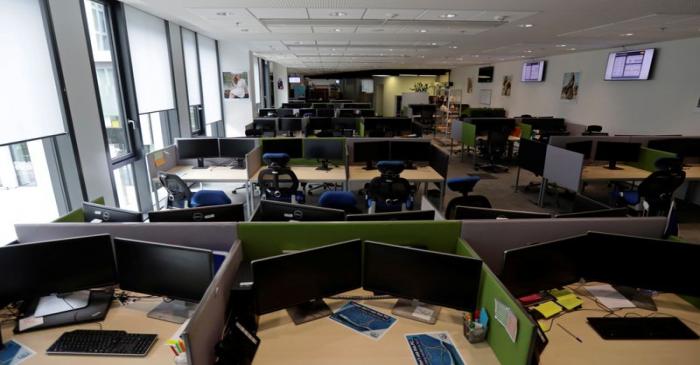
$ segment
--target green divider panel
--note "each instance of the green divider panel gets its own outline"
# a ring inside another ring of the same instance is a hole
[[[528,139],[532,139],[532,133],[533,130],[531,125],[522,123],[517,123],[517,125],[521,130],[521,138]]]
[[[354,239],[374,240],[387,243],[413,245],[419,244],[426,245],[430,250],[453,253],[455,249],[455,238],[460,236],[461,228],[461,223],[457,221],[419,221],[407,222],[300,222],[296,223],[280,222],[254,222],[240,223],[238,227],[239,238],[242,242],[244,253],[247,259],[251,260],[280,254],[284,250],[298,250],[321,246],[330,243]]]
[[[687,302],[691,304],[697,308],[700,309],[700,297],[697,297],[680,295],[680,297],[687,301]]]
[[[476,125],[466,122],[462,122],[462,146],[475,147],[476,145]]]
[[[482,273],[478,303],[479,308],[485,307],[489,316],[489,328],[487,336],[487,341],[502,365],[528,365],[537,325],[526,312],[520,304],[507,290],[485,263],[482,267]],[[511,340],[504,327],[495,320],[495,298],[509,307],[518,319],[518,331],[515,343]],[[459,255],[475,258],[480,258],[472,248],[463,240],[459,238],[455,251]]]
[[[669,157],[674,158],[678,156],[673,153],[659,150],[651,149],[646,147],[642,147],[640,151],[640,156],[638,162],[627,162],[627,164],[631,166],[649,171],[656,171],[655,162],[660,158],[665,158]]]
[[[359,119],[357,123],[358,136],[363,137],[365,136],[365,130],[364,119]]]
[[[70,212],[65,215],[60,217],[53,221],[55,223],[65,223],[80,222],[84,222],[84,214],[81,206],[80,208],[74,210]],[[104,197],[99,197],[91,201],[92,203],[105,205]]]

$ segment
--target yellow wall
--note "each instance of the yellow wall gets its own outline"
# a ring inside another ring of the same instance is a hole
[[[438,78],[434,76],[425,77],[405,76],[392,76],[384,78],[383,109],[383,116],[394,116],[396,105],[396,96],[406,92],[412,92],[410,89],[418,82],[427,83],[432,85],[436,82]],[[434,95],[434,89],[429,89],[428,91],[429,95]]]

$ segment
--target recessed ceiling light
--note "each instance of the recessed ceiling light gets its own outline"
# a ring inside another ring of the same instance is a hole
[[[441,18],[451,19],[456,17],[456,14],[452,13],[443,13],[445,14],[441,14],[440,17]]]
[[[390,48],[389,51],[392,52],[394,50]]]
[[[425,58],[425,56],[424,55],[420,55],[419,58]]]
[[[533,51],[531,50],[527,50],[524,52],[529,53],[533,53]]]
[[[431,46],[435,46],[438,44],[435,42],[430,43]]]
[[[450,46],[449,48],[453,49],[457,49],[459,47],[455,45]]]
[[[429,31],[426,29],[421,29],[417,32],[423,33],[427,33]]]
[[[624,34],[619,34],[624,37],[629,37],[634,36],[634,33],[622,33]]]
[[[339,17],[343,17],[347,15],[347,13],[340,11],[335,11],[337,12],[332,12],[329,14],[330,16]]]
[[[524,55],[519,56],[522,58],[523,58],[527,57]]]
[[[522,24],[518,25],[519,27],[524,28],[529,28],[533,27],[533,24],[527,23],[526,24]]]
[[[574,51],[577,49],[575,48],[571,47],[573,48],[568,48],[569,51]]]
[[[233,14],[230,12],[224,11],[220,11],[222,12],[216,12],[216,15],[219,16],[229,16]]]
[[[472,56],[476,58],[477,58],[481,56],[477,54],[475,55]]]
[[[563,48],[568,46],[565,44],[558,44],[556,45],[555,46],[555,47],[559,48]]]
[[[463,61],[463,59],[464,58],[460,57],[456,59],[459,61]]]

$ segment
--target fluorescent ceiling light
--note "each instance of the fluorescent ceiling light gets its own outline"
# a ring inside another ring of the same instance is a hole
[[[426,33],[429,31],[426,29],[420,29],[419,32],[422,33]]]
[[[330,16],[339,17],[343,17],[347,15],[347,13],[340,11],[335,11],[337,12],[332,12],[329,14]]]
[[[527,23],[526,24],[522,24],[518,25],[519,27],[524,28],[529,28],[533,27],[533,24]]]
[[[451,19],[456,17],[456,14],[452,13],[445,13],[440,15],[440,18]]]

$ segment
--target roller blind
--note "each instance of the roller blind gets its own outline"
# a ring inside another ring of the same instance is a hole
[[[201,70],[202,92],[202,96],[204,105],[205,121],[208,124],[220,121],[222,120],[221,109],[221,100],[219,78],[219,72],[216,47],[216,42],[210,38],[197,34],[199,57]]]
[[[165,22],[161,19],[129,6],[125,6],[127,29],[132,67],[138,105],[139,114],[172,109],[175,108],[173,92],[172,76]]]
[[[46,137],[65,133],[61,102],[55,69],[54,69],[41,8],[38,0],[2,0],[0,4],[0,107],[2,111],[0,118],[3,129],[0,135],[0,145]]]
[[[188,97],[189,105],[197,105],[202,104],[201,100],[200,83],[200,76],[199,63],[197,53],[197,49],[196,36],[194,32],[183,28],[182,31],[182,37],[184,58]]]

